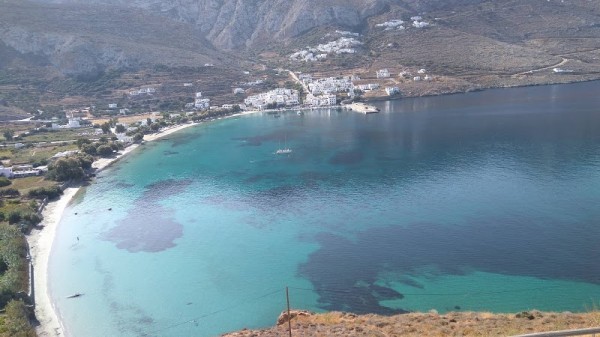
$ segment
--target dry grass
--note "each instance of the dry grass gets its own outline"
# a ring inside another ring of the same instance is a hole
[[[532,311],[516,314],[495,314],[487,312],[478,313],[474,312],[453,312],[445,314],[429,313],[415,313],[391,316],[364,315],[360,316],[346,313],[334,312],[297,317],[292,320],[292,331],[294,336],[362,336],[413,337],[429,336],[434,337],[457,336],[479,336],[483,337],[506,336],[529,333],[594,327],[599,325],[600,317],[600,312],[596,311],[578,314],[568,313],[545,313],[537,311]],[[273,328],[257,331],[246,330],[225,335],[229,337],[271,337],[287,335],[287,323]]]
[[[118,118],[119,122],[129,124],[145,120],[148,118],[157,118],[157,116],[153,114],[149,113],[148,114],[144,114],[129,116],[119,116],[115,118]],[[103,117],[99,118],[90,119],[91,124],[98,124],[100,125],[104,123],[109,121],[111,119],[108,117]]]

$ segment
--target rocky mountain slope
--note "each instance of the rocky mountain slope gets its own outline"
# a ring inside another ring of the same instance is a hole
[[[359,28],[366,18],[383,12],[393,0],[335,0],[331,1],[303,0],[171,0],[164,1],[156,0],[140,0],[136,1],[120,0],[39,0],[37,1],[67,4],[71,3],[86,4],[104,4],[121,7],[135,7],[195,26],[201,35],[206,36],[217,48],[229,50],[255,46],[269,39],[282,40],[299,35],[319,26],[328,25],[344,27],[351,29]]]
[[[45,105],[50,97],[53,104],[61,104],[66,96],[88,97],[91,91],[102,101],[120,97],[123,89],[149,84],[145,76],[160,68],[162,78],[181,79],[183,73],[187,82],[203,79],[199,67],[213,63],[223,96],[233,88],[258,79],[282,82],[266,70],[278,68],[307,72],[320,76],[356,74],[370,82],[376,69],[388,68],[393,75],[388,81],[379,81],[382,86],[399,86],[403,96],[413,96],[457,92],[483,88],[580,81],[600,78],[600,1],[585,0],[328,0],[0,0],[0,97],[9,105],[31,110],[23,102],[39,101],[32,105]],[[308,49],[327,48],[345,38],[353,39],[351,52],[341,53],[330,51],[316,62],[293,59],[289,55]],[[400,72],[413,73],[424,67],[433,81],[416,83],[411,76],[399,76]],[[99,93],[76,81],[93,82],[103,81]],[[199,86],[203,91],[211,84],[206,80]],[[552,73],[554,68],[569,70],[559,74]],[[107,74],[113,74],[114,82],[105,81]],[[381,91],[372,95],[386,95]]]
[[[108,68],[124,69],[159,63],[169,65],[197,65],[222,60],[221,56],[202,35],[187,25],[159,16],[135,9],[90,5],[59,5],[35,4],[24,1],[4,1],[0,7],[0,68],[9,67],[16,58],[38,66],[51,66],[65,75],[77,75],[93,77]]]

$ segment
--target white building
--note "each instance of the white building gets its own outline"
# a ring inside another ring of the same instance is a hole
[[[210,99],[206,99],[196,98],[194,103],[194,107],[197,109],[202,110],[208,110],[210,107]]]
[[[81,127],[79,119],[73,118],[72,118],[68,120],[67,128],[77,128]]]
[[[390,73],[388,69],[381,69],[376,72],[376,77],[379,78],[386,78],[390,77]]]
[[[118,106],[118,104],[114,103],[112,103],[108,105],[108,108],[111,109],[116,109]]]
[[[399,94],[400,91],[398,87],[386,87],[385,90],[388,96],[392,96],[398,94]]]
[[[307,85],[308,89],[313,95],[328,94],[340,92],[344,92],[348,91],[352,89],[352,83],[349,77],[339,78],[330,77],[312,81],[312,80],[305,79],[304,82]]]
[[[363,91],[369,91],[378,89],[380,86],[379,84],[375,83],[370,83],[368,84],[364,84],[356,85],[355,88],[360,90]]]
[[[426,69],[420,69],[419,71],[418,69],[418,74],[425,74],[426,73]]]
[[[415,76],[413,79],[413,81],[418,82],[416,81],[421,81],[421,76]]]
[[[133,137],[129,136],[128,136],[124,133],[118,133],[120,134],[116,134],[117,140],[124,143],[129,143],[133,142]]]
[[[195,98],[201,98],[202,96],[202,92],[196,92],[195,94]]]
[[[245,92],[246,91],[242,88],[235,88],[233,91],[234,94],[244,94]]]
[[[321,95],[317,96],[314,95],[309,93],[306,98],[305,103],[309,105],[316,106],[329,106],[336,105],[337,103],[336,95],[332,94]]]
[[[292,89],[278,88],[268,92],[255,95],[247,97],[243,102],[248,106],[252,106],[261,110],[269,104],[273,104],[291,106],[299,104],[299,91]]]
[[[7,178],[11,178],[13,175],[12,168],[8,167],[3,167],[5,166],[0,165],[0,176],[3,176]]]

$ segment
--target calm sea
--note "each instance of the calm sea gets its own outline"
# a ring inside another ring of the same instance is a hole
[[[599,306],[600,297],[600,81],[578,84],[496,90],[450,96],[408,99],[378,104],[382,111],[372,116],[326,108],[305,113],[285,112],[278,116],[256,114],[203,124],[145,146],[99,176],[66,212],[59,227],[50,262],[50,292],[71,336],[214,336],[228,331],[272,325],[285,306],[285,286],[289,286],[291,307],[320,311],[331,310],[384,314],[435,309],[439,312],[477,310],[512,312],[524,310],[583,311]],[[290,147],[292,154],[275,155],[276,149]],[[84,293],[83,297],[68,299],[73,293]]]

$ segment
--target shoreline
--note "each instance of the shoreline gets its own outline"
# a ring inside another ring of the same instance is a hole
[[[34,280],[35,316],[40,325],[35,327],[37,336],[68,336],[50,295],[48,284],[48,269],[50,256],[59,223],[64,212],[82,186],[66,187],[60,199],[49,202],[42,212],[43,219],[38,228],[32,230],[30,234],[25,236],[30,248],[31,261],[35,275]],[[107,168],[138,148],[141,144],[132,144],[112,158],[101,158],[95,161],[92,165],[96,173]],[[164,129],[157,133],[144,136],[144,141],[151,142],[189,127],[194,126],[201,123],[188,123]]]
[[[52,228],[46,228],[46,230],[34,230],[31,235],[26,237],[32,249],[32,261],[36,274],[35,282],[36,290],[36,303],[39,305],[36,308],[36,316],[41,323],[36,329],[39,336],[62,336],[67,335],[63,328],[59,313],[55,309],[47,287],[48,269],[48,264],[53,243],[57,228],[63,213],[75,196],[80,187],[70,187],[65,190],[65,194],[58,200],[51,202],[43,212],[44,220],[40,225]],[[96,168],[96,173],[102,171],[139,147],[139,144],[132,144],[126,148],[116,156],[112,158],[102,158],[94,162],[93,167]],[[161,130],[157,133],[145,136],[144,140],[149,142],[157,140],[189,127],[206,123],[200,122],[198,123],[189,123],[178,125]],[[217,118],[206,122],[223,119],[236,117],[264,111],[247,111]],[[47,247],[35,247],[36,253],[33,252],[34,244],[33,240],[43,240],[50,241],[45,243]],[[38,310],[44,312],[46,316],[38,316]],[[306,110],[321,109],[326,109],[329,107],[323,107],[319,108],[309,108]],[[73,194],[67,193],[69,189],[74,189]],[[46,239],[40,239],[39,236],[46,236]],[[292,111],[303,110],[301,109],[289,109]],[[37,239],[29,238],[35,236],[39,237]],[[40,309],[43,305],[46,310]],[[45,297],[45,301],[40,297]]]
[[[43,220],[39,229],[33,229],[31,233],[26,238],[30,248],[31,261],[35,275],[33,287],[35,288],[35,316],[39,323],[35,328],[36,332],[38,336],[55,336],[64,335],[65,330],[54,306],[49,294],[48,281],[48,270],[50,253],[54,240],[58,224],[64,211],[81,187],[67,187],[59,199],[48,203],[42,212]]]

